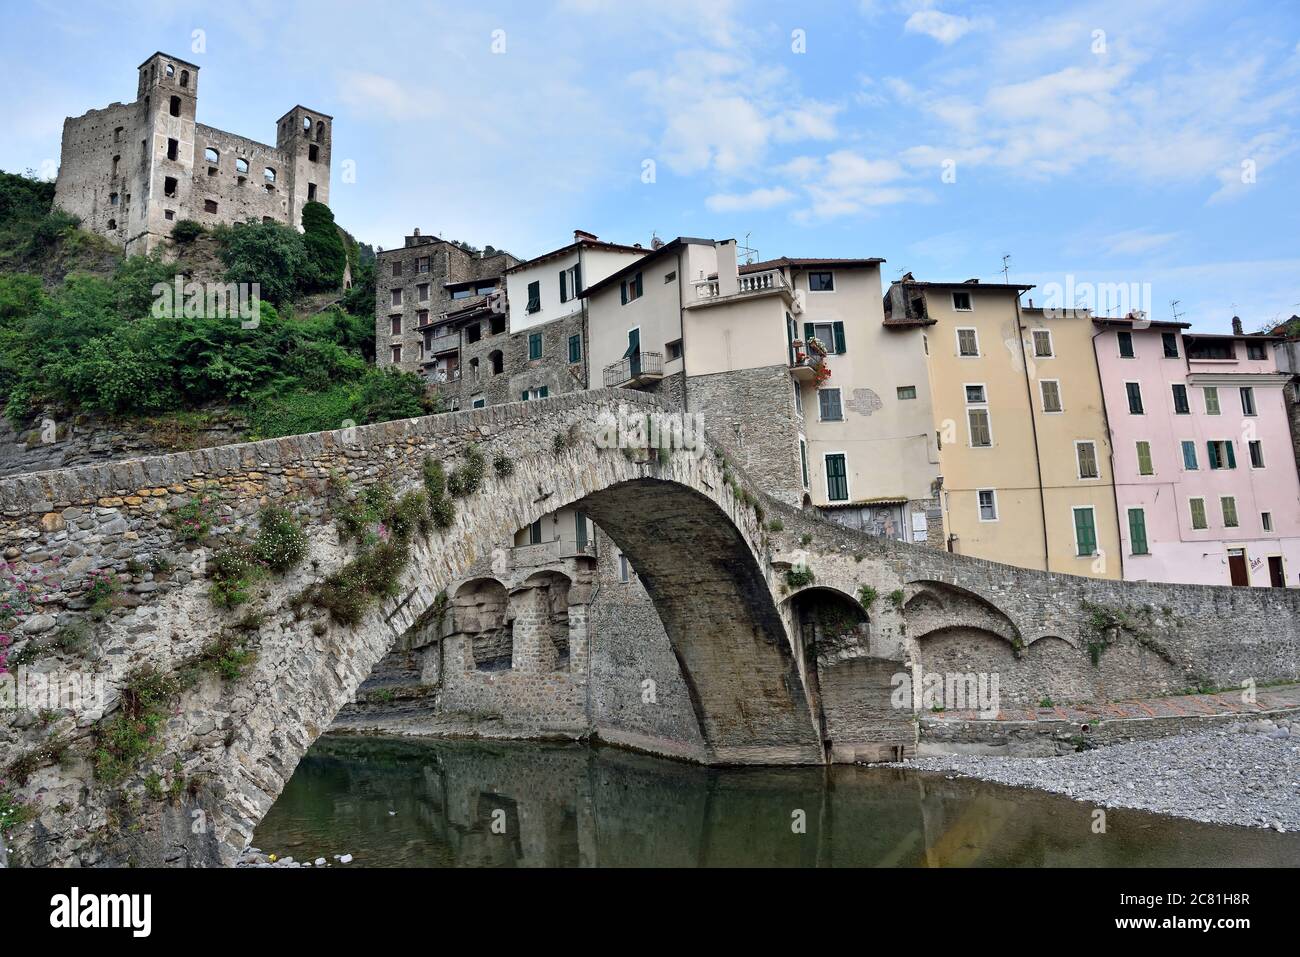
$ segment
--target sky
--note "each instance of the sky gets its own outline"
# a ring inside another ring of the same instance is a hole
[[[134,98],[137,64],[158,49],[200,65],[199,122],[272,143],[277,118],[297,103],[335,116],[331,204],[338,222],[363,241],[391,248],[413,229],[529,257],[566,244],[578,228],[615,242],[649,244],[652,235],[735,238],[759,256],[885,257],[882,278],[1033,282],[1036,305],[1092,305],[1111,314],[1136,305],[1156,319],[1179,318],[1201,331],[1227,331],[1234,313],[1253,331],[1300,312],[1300,5],[1297,0],[963,3],[952,0],[863,0],[741,3],[736,0],[557,0],[551,3],[288,0],[256,4],[138,0],[34,2],[0,6],[0,56],[9,95],[0,100],[0,169],[55,175],[63,117]]]

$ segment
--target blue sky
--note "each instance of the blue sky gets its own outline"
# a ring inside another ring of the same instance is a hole
[[[339,222],[364,241],[392,247],[412,228],[531,256],[563,244],[577,227],[623,243],[679,235],[748,238],[762,256],[883,256],[886,281],[906,270],[930,280],[998,279],[1006,252],[1013,282],[1150,284],[1151,315],[1168,319],[1172,308],[1203,331],[1225,331],[1234,312],[1252,329],[1300,311],[1300,152],[1300,3],[1253,0],[1229,16],[1223,4],[1198,0],[996,3],[848,0],[836,3],[568,0],[553,3],[287,2],[243,4],[115,0],[5,5],[0,45],[9,94],[0,103],[0,169],[54,171],[63,117],[134,97],[136,64],[158,48],[201,65],[199,121],[272,142],[275,119],[297,102],[336,116],[332,204]],[[355,182],[341,181],[346,161],[355,163]]]

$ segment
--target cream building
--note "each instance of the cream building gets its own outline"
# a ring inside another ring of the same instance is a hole
[[[1120,578],[1121,562],[1109,437],[1092,339],[1094,332],[1087,310],[1050,311],[1020,306],[1020,295],[1033,287],[1011,284],[918,282],[909,275],[892,284],[885,308],[887,325],[902,320],[923,323],[936,437],[939,445],[943,519],[949,550],[1005,563],[1091,577]]]

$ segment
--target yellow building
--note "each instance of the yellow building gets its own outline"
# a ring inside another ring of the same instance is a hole
[[[1085,310],[1046,310],[1020,306],[1020,297],[1030,286],[1006,284],[918,282],[909,274],[892,285],[885,304],[886,322],[917,321],[925,323],[931,401],[939,447],[943,516],[950,551],[1020,566],[1101,578],[1121,578],[1119,538],[1109,440],[1092,337],[1091,315]]]

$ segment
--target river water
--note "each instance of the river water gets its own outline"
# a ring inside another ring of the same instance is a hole
[[[1094,833],[1094,806],[1053,795],[933,774],[864,767],[711,769],[593,746],[325,736],[314,745],[255,834],[254,847],[302,861],[351,853],[355,865],[408,867],[767,866],[1160,866],[1293,865],[1300,860],[1300,835],[1209,825],[1122,809],[1106,810],[1105,833]]]

